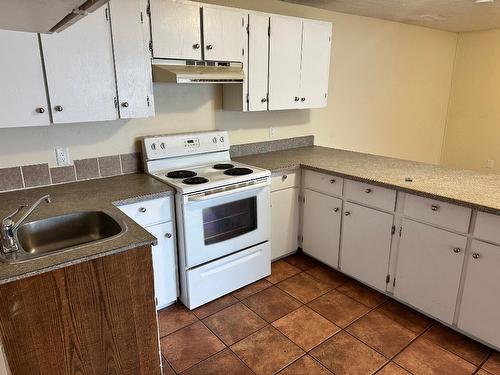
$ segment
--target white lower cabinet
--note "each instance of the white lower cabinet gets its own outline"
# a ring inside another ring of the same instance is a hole
[[[340,261],[341,270],[345,273],[369,285],[382,291],[386,291],[386,277],[388,273],[392,236],[392,228],[394,219],[393,215],[346,201],[344,208],[344,218],[342,226],[342,241]]]
[[[467,270],[458,324],[459,328],[499,348],[500,348],[500,326],[499,322],[500,312],[500,300],[499,296],[500,290],[500,247],[475,240],[472,243],[470,258],[468,262]]]
[[[397,262],[397,270],[394,293],[395,297],[435,317],[448,324],[452,324],[455,310],[467,240],[465,236],[460,235],[410,220],[404,218]]]
[[[271,240],[271,257],[273,260],[284,256],[297,250],[298,244],[299,214],[299,187],[290,188],[271,192],[272,235]]]
[[[303,227],[303,251],[315,258],[335,268],[339,267],[338,266],[340,235],[340,231],[342,208],[342,200],[307,189],[304,189],[304,196]]]

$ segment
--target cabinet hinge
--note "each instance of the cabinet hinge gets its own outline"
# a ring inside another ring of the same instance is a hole
[[[114,97],[114,104],[115,108],[118,108],[118,98],[116,97]]]
[[[393,287],[395,287],[396,283],[396,278],[394,278],[393,281]]]
[[[403,236],[402,235],[402,225],[399,229],[399,237]]]
[[[245,17],[242,17],[242,27],[245,27]]]
[[[325,93],[325,100],[327,97],[327,93]]]
[[[151,8],[149,0],[146,8],[146,12],[149,17],[151,16]]]
[[[249,93],[247,93],[246,96],[246,103],[249,104]]]
[[[105,10],[105,15],[106,21],[109,21],[109,8],[106,7]]]
[[[150,107],[150,98],[148,94],[147,99],[147,106]]]
[[[249,24],[247,24],[246,29],[247,34],[249,35],[250,31],[249,28]]]
[[[243,47],[242,50],[242,56],[245,56],[245,51]]]
[[[143,12],[141,10],[140,15],[140,21],[142,25],[144,22]]]
[[[271,34],[271,27],[269,24],[268,29],[268,36],[272,35]]]
[[[152,54],[153,52],[153,42],[152,39],[149,43],[149,49],[151,52]]]
[[[386,283],[387,285],[390,281],[390,277],[389,273],[386,277]]]
[[[391,235],[394,235],[396,230],[396,226],[393,225],[391,231]]]

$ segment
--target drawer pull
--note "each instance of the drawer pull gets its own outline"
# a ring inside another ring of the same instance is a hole
[[[437,205],[432,205],[431,208],[431,210],[435,212],[439,210],[439,206]]]
[[[288,176],[287,175],[283,175],[282,177],[282,181],[283,181],[287,180]]]
[[[337,207],[332,210],[335,212],[339,212],[340,209]]]
[[[477,259],[476,260],[480,258],[480,254],[476,253],[473,253],[472,255],[473,259]]]
[[[369,194],[372,193],[372,189],[368,188],[366,190],[365,188],[365,193]]]
[[[172,236],[172,234],[170,233],[166,233],[165,236],[167,238],[171,238]]]
[[[461,249],[459,248],[455,248],[453,249],[454,253],[458,254],[461,253]]]
[[[332,184],[333,184],[337,181],[335,179],[331,179],[330,182]]]
[[[343,214],[346,216],[350,216],[351,213],[348,211],[347,211]]]
[[[145,207],[141,207],[140,209],[139,207],[139,212],[143,213],[147,212],[147,209]]]

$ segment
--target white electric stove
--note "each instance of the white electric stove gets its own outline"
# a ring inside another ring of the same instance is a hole
[[[182,301],[190,310],[264,277],[270,275],[270,171],[235,162],[230,159],[229,150],[230,145],[227,131],[208,132],[145,137],[142,142],[145,168],[147,173],[175,188],[176,217],[178,245],[179,276]]]

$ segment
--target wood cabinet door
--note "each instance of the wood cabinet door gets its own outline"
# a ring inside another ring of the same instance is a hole
[[[221,61],[233,61],[242,62],[245,56],[247,42],[246,25],[245,21],[247,14],[242,11],[219,8],[203,7],[203,24],[204,60]]]
[[[158,244],[152,247],[154,282],[155,295],[157,308],[159,310],[171,304],[176,301],[178,295],[177,280],[177,265],[175,253],[175,243],[174,228],[172,222],[150,226],[145,229],[158,239]]]
[[[386,291],[386,277],[388,273],[390,253],[392,238],[393,215],[352,203],[346,202],[344,208],[344,215],[342,227],[342,241],[340,263],[342,271],[367,284],[382,291]]]
[[[268,86],[269,64],[269,37],[268,33],[269,25],[269,15],[250,14],[249,19],[249,34],[248,63],[248,111],[264,111],[268,109]]]
[[[48,35],[41,35],[41,40],[47,77],[48,90],[52,108],[53,123],[63,123],[114,120],[118,118],[118,112],[114,102],[117,95],[110,25],[106,5],[99,9],[85,17],[62,32]]]
[[[145,32],[144,24],[148,22],[145,4],[143,0],[111,0],[109,4],[110,8],[117,87],[120,118],[134,118],[154,116],[151,66],[151,55],[149,51],[149,38]]]
[[[269,78],[269,110],[295,109],[300,107],[300,90],[301,54],[302,32],[302,20],[298,19],[276,16],[271,16],[270,21]]]
[[[151,27],[153,46],[153,56],[157,58],[185,59],[202,60],[202,52],[200,6],[196,3],[185,3],[172,0],[150,0],[151,12]]]
[[[273,260],[284,256],[297,250],[298,246],[299,211],[299,187],[277,190],[271,193],[272,234],[271,239],[271,257]]]
[[[338,268],[340,233],[342,206],[342,202],[340,199],[328,196],[305,188],[304,192],[305,198],[303,214],[303,251],[315,258],[333,267]]]
[[[330,71],[331,43],[332,28],[331,23],[322,23],[311,21],[303,21],[302,46],[301,80],[300,89],[300,108],[314,108],[325,107],[327,104],[328,88]]]
[[[467,239],[466,237],[404,218],[402,226],[402,231],[397,262],[397,269],[394,293],[395,297],[404,301],[426,312],[448,324],[452,323],[455,310]]]
[[[470,258],[468,262],[465,282],[458,323],[459,328],[497,347],[500,347],[500,326],[499,322],[500,312],[500,247],[475,240],[472,243]]]
[[[0,30],[0,48],[4,52],[0,60],[0,127],[46,126],[50,124],[50,118],[40,50],[37,34],[4,30]]]

